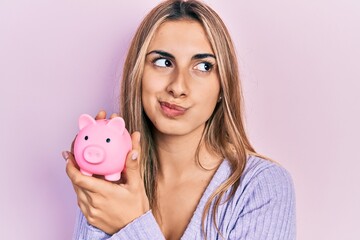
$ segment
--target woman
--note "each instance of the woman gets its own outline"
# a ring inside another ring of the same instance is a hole
[[[74,239],[272,239],[295,239],[295,216],[294,193],[291,179],[286,170],[274,163],[259,156],[252,147],[245,133],[242,111],[242,98],[237,63],[234,48],[227,29],[217,14],[206,5],[198,1],[169,0],[159,4],[143,20],[132,41],[124,68],[121,95],[121,113],[132,135],[133,149],[128,155],[126,163],[125,181],[118,183],[110,183],[101,179],[84,176],[77,170],[72,153],[64,152],[64,156],[67,161],[67,172],[76,192],[80,209]],[[106,118],[106,112],[100,112],[96,118]]]

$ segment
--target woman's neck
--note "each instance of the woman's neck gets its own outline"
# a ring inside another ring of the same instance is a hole
[[[217,167],[219,163],[220,157],[210,152],[203,143],[200,146],[200,142],[202,135],[202,128],[198,131],[195,131],[190,134],[180,136],[168,135],[164,135],[160,133],[156,133],[156,142],[158,155],[160,166],[159,177],[163,179],[179,179],[177,180],[185,179],[200,171],[207,171],[203,168],[212,169]],[[199,146],[199,159],[201,166],[199,164],[196,159],[196,152]]]

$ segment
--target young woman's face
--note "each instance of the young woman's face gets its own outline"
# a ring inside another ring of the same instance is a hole
[[[197,132],[201,134],[206,122],[212,114],[219,98],[220,86],[216,62],[216,58],[202,26],[197,21],[182,20],[178,21],[168,21],[162,24],[156,32],[149,45],[146,57],[142,83],[142,103],[145,111],[148,117],[152,122],[158,132],[168,135],[184,135]]]

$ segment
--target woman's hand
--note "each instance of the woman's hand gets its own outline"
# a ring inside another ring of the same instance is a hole
[[[132,150],[128,153],[126,161],[126,170],[122,173],[121,182],[115,183],[104,180],[99,178],[86,176],[80,173],[76,164],[73,154],[68,152],[64,154],[67,160],[66,171],[72,183],[77,196],[78,204],[81,210],[86,218],[88,223],[111,235],[118,231],[126,225],[149,210],[149,202],[145,192],[143,181],[141,177],[139,165],[140,153],[140,132],[135,132],[131,135],[132,141]],[[101,112],[97,115],[97,119],[101,119],[106,117],[106,113]],[[117,116],[113,114],[112,117]]]

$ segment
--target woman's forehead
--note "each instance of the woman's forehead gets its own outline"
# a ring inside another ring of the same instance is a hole
[[[161,24],[155,32],[153,37],[150,42],[147,53],[154,50],[163,50],[173,52],[200,52],[213,53],[211,45],[206,33],[202,25],[198,22],[194,20],[178,20],[174,21],[167,21]]]

